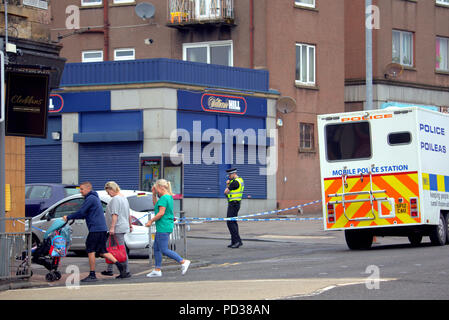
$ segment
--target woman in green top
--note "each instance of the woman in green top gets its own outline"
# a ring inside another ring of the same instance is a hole
[[[191,262],[182,258],[175,252],[168,248],[168,244],[170,235],[173,231],[174,224],[173,201],[173,195],[170,182],[163,179],[159,179],[152,188],[153,198],[153,202],[155,209],[155,216],[146,223],[146,227],[150,227],[154,221],[156,224],[156,233],[153,246],[155,259],[155,268],[151,273],[147,274],[147,277],[158,277],[162,276],[161,268],[162,260],[162,254],[176,261],[181,264],[181,271],[183,276],[185,274]],[[159,196],[159,200],[157,200],[157,196]]]

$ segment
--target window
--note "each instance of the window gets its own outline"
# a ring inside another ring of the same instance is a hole
[[[83,51],[82,54],[82,62],[102,62],[103,60],[103,51]]]
[[[135,49],[131,48],[125,48],[121,49],[115,49],[114,52],[114,60],[117,61],[130,60],[134,60],[135,58]]]
[[[325,127],[326,141],[326,151],[328,161],[351,160],[371,158],[371,142],[370,127],[368,122],[359,122],[353,123],[328,125]]]
[[[25,5],[34,7],[46,10],[48,9],[48,0],[23,0],[22,4]],[[19,3],[18,3],[19,5],[21,4]],[[10,2],[11,4],[11,1]]]
[[[314,146],[314,125],[310,123],[300,123],[300,142],[299,151],[301,152],[314,151],[315,147]]]
[[[436,42],[436,69],[439,70],[445,71],[449,71],[449,38],[437,37]]]
[[[154,206],[152,201],[152,197],[151,197],[147,195],[139,195],[135,196],[131,196],[127,197],[129,204],[130,209],[139,212],[145,212],[149,211],[154,210]]]
[[[233,66],[233,46],[232,41],[218,41],[220,42],[215,42],[193,43],[183,44],[183,60],[188,61],[194,62],[198,62],[221,65],[229,66]]]
[[[295,0],[295,4],[299,6],[301,6],[315,8],[315,0]]]
[[[221,10],[220,5],[221,1],[213,0],[195,0],[195,12],[196,16],[199,20],[204,19],[206,19],[204,20],[216,18],[221,16]]]
[[[102,0],[81,0],[82,7],[83,6],[89,6],[98,5],[102,5]]]
[[[392,45],[392,61],[400,64],[406,66],[414,66],[413,59],[414,59],[413,54],[414,47],[413,42],[413,33],[409,32],[393,30]]]
[[[63,203],[55,208],[54,211],[50,213],[52,218],[58,218],[72,214],[78,211],[81,207],[84,202],[84,198],[79,198],[77,199],[73,199]]]
[[[409,144],[411,141],[411,136],[410,132],[398,132],[394,133],[390,133],[388,136],[388,142],[390,145],[394,145]]]
[[[113,3],[116,4],[129,3],[133,3],[136,1],[134,0],[114,0]]]
[[[52,190],[50,186],[34,185],[36,186],[27,186],[26,195],[26,199],[33,200],[49,199],[50,198],[52,194]],[[29,191],[29,188],[31,188],[31,191]]]
[[[448,5],[449,7],[449,0],[436,0],[436,3],[439,4],[444,5]]]
[[[296,44],[296,81],[298,84],[309,85],[315,85],[315,68],[316,70],[315,61],[315,45],[300,44]]]

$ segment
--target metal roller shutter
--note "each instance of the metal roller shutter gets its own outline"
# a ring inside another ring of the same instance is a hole
[[[246,145],[244,147],[244,162],[241,164],[237,164],[236,157],[237,154],[235,145],[234,148],[233,159],[234,159],[232,167],[236,168],[239,176],[243,178],[245,187],[243,196],[244,198],[261,199],[267,199],[267,179],[266,175],[260,175],[260,169],[265,167],[265,165],[261,164],[257,154],[257,146],[253,148]]]
[[[95,190],[103,190],[104,186],[107,181],[116,181],[122,189],[128,189],[137,190],[139,183],[139,155],[142,151],[142,142],[113,142],[109,143],[79,143],[79,182],[87,181],[91,182]]]
[[[26,170],[25,168],[26,183],[62,183],[62,168],[61,164],[62,160],[62,148],[60,144],[56,145],[39,145],[27,146],[25,159]]]
[[[218,197],[220,192],[219,179],[219,164],[204,164],[202,160],[202,164],[193,164],[193,146],[191,149],[192,151],[190,156],[189,163],[184,165],[184,196],[189,197]],[[202,151],[203,149],[206,144],[202,144]]]

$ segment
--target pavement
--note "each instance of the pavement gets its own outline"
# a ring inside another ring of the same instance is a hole
[[[313,213],[288,215],[289,214],[264,216],[259,218],[301,219],[305,218],[311,220],[299,221],[279,221],[261,222],[243,221],[239,222],[240,234],[244,243],[250,241],[295,241],[300,240],[304,242],[320,239],[334,239],[338,233],[323,231],[321,213],[317,211]],[[242,250],[225,248],[230,242],[230,236],[225,222],[219,221],[217,222],[199,222],[190,224],[187,232],[186,245],[186,252],[181,244],[176,250],[182,257],[186,253],[186,258],[192,261],[190,269],[208,266],[214,261],[225,261],[230,250]],[[32,264],[33,276],[26,280],[7,282],[0,282],[0,290],[64,286],[72,281],[74,268],[79,268],[79,279],[86,277],[89,272],[88,257],[78,257],[70,255],[66,258],[63,258],[58,268],[62,275],[60,280],[52,282],[46,281],[45,276],[48,272],[43,266]],[[119,280],[131,283],[147,282],[146,274],[152,271],[152,262],[148,256],[147,250],[136,254],[130,253],[129,268],[132,274],[132,278]],[[96,267],[97,283],[110,283],[117,281],[115,277],[119,273],[114,265],[114,277],[101,275],[101,271],[106,269],[106,264],[103,259],[98,258]],[[180,265],[164,258],[162,271],[167,272],[180,271]],[[227,250],[217,250],[216,241],[208,241],[206,239],[223,240],[223,247]],[[76,266],[71,265],[75,260]]]

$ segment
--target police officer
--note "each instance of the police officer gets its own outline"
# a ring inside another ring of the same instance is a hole
[[[243,179],[238,176],[235,167],[226,171],[229,177],[229,180],[227,180],[227,187],[224,192],[227,195],[228,201],[227,217],[237,217],[239,211],[244,189],[244,183]],[[239,233],[237,221],[232,221],[228,220],[227,223],[228,228],[231,235],[231,244],[227,247],[232,248],[238,248],[243,245]]]

